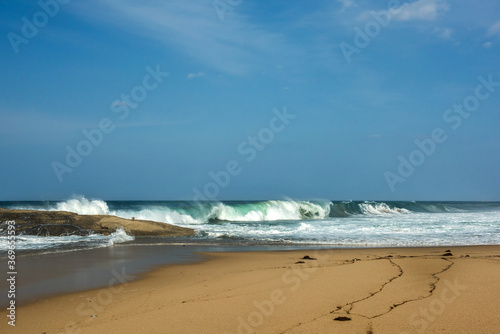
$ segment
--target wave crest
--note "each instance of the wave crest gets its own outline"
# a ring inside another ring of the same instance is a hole
[[[121,228],[120,228],[115,231],[116,232],[111,233],[109,237],[110,237],[109,242],[108,240],[109,245],[113,245],[117,243],[121,243],[134,240],[135,239],[134,236],[129,235]]]
[[[418,208],[405,207],[395,202],[359,202],[351,201],[345,202],[277,200],[254,202],[184,202],[181,206],[173,202],[146,202],[137,204],[133,207],[118,207],[110,201],[111,209],[105,201],[96,199],[89,200],[82,196],[54,204],[44,210],[68,211],[80,214],[101,215],[114,215],[129,219],[133,217],[140,219],[158,221],[178,225],[198,225],[210,223],[237,222],[249,222],[292,221],[347,217],[355,215],[379,215],[408,214],[415,211],[419,212]],[[420,205],[420,209],[425,209]]]
[[[383,203],[362,203],[361,202],[360,207],[364,214],[380,215],[389,214],[406,214],[410,213],[410,211],[404,208],[399,208],[395,207],[391,208],[387,204],[382,202]]]
[[[269,201],[252,203],[238,204],[229,204],[219,203],[213,207],[208,217],[209,222],[226,221],[252,222],[265,221],[294,220],[311,219],[323,219],[327,217],[330,209],[328,204],[323,205],[315,203],[299,201],[299,202],[288,200],[290,201]]]
[[[107,203],[101,200],[89,200],[82,196],[65,201],[57,203],[55,207],[50,211],[62,211],[73,212],[78,214],[87,215],[108,215],[112,214],[109,209]]]

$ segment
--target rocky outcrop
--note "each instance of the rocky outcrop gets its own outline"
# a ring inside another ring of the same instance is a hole
[[[5,229],[5,221],[14,220],[16,223],[16,234],[40,235],[47,236],[74,235],[86,235],[91,232],[107,235],[114,232],[120,228],[126,231],[129,235],[138,236],[188,236],[196,233],[193,229],[176,226],[165,223],[143,220],[133,220],[107,215],[80,215],[75,213],[62,211],[13,210],[0,208],[0,228]]]

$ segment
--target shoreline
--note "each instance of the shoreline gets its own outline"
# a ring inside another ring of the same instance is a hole
[[[494,307],[489,310],[498,309],[499,289],[496,284],[500,278],[500,245],[478,246],[368,248],[339,248],[315,250],[310,249],[266,251],[214,252],[193,253],[199,258],[191,262],[179,264],[159,264],[135,275],[126,270],[111,272],[117,284],[122,277],[122,284],[54,295],[18,307],[19,317],[18,328],[27,326],[32,332],[61,332],[70,321],[65,319],[78,319],[71,327],[81,329],[85,332],[119,332],[128,326],[114,322],[117,327],[112,326],[110,320],[119,317],[142,299],[145,309],[157,313],[147,300],[154,298],[154,303],[173,310],[178,318],[187,321],[183,309],[189,296],[196,297],[190,302],[192,310],[207,320],[205,313],[223,319],[232,325],[212,324],[218,330],[236,332],[239,325],[242,332],[271,332],[275,329],[286,329],[282,320],[273,318],[271,327],[266,326],[267,320],[256,329],[243,317],[236,316],[235,311],[245,314],[256,308],[252,301],[261,299],[271,300],[273,290],[287,292],[290,302],[286,312],[302,318],[297,308],[304,303],[311,306],[315,311],[314,301],[322,300],[319,305],[325,304],[321,293],[321,284],[305,288],[299,288],[314,277],[319,282],[333,284],[319,273],[335,271],[334,278],[342,283],[347,295],[357,296],[360,288],[368,297],[373,291],[377,282],[385,282],[382,290],[389,290],[389,286],[396,286],[395,295],[408,293],[403,289],[397,289],[398,283],[404,275],[385,277],[387,273],[398,274],[397,265],[406,276],[415,270],[421,274],[405,278],[409,280],[423,280],[416,290],[412,289],[415,300],[401,305],[402,309],[427,298],[429,284],[434,284],[434,289],[447,287],[440,283],[440,276],[449,276],[449,272],[453,267],[466,266],[480,264],[483,280],[494,279],[474,288],[488,290]],[[389,308],[388,312],[375,318],[390,318],[392,307],[382,299],[382,306],[375,303],[375,308]],[[179,332],[183,332],[182,322],[169,314],[158,312],[177,324]],[[213,314],[207,303],[222,307],[227,313]],[[363,279],[373,286],[367,290],[363,283],[353,290],[352,285]],[[163,304],[161,296],[170,299],[172,294],[178,297],[173,304]],[[367,324],[363,316],[350,316],[352,321],[356,319],[356,325]],[[77,309],[83,300],[94,306],[92,315],[87,307]],[[292,302],[295,287],[305,295]],[[328,325],[344,326],[344,322],[329,320]],[[460,276],[470,280],[468,272],[459,271]],[[6,328],[6,312],[2,311],[4,321],[0,328]],[[349,314],[342,307],[334,314]],[[238,290],[247,291],[243,295],[230,293]],[[244,304],[240,300],[245,295],[251,296]],[[213,289],[207,289],[202,282],[209,282]],[[373,319],[369,323],[373,327],[380,321]],[[451,250],[452,256],[443,256],[446,250]],[[302,259],[306,254],[318,260]],[[191,247],[180,247],[193,254]],[[332,312],[339,305],[328,305]],[[274,301],[281,301],[276,291]],[[499,324],[493,321],[493,328],[498,329]],[[343,294],[335,291],[328,291],[334,295]],[[282,304],[273,302],[273,309]],[[27,323],[39,322],[40,327]],[[152,297],[153,291],[157,291],[158,297]],[[191,332],[197,330],[188,323]],[[226,301],[231,307],[217,302]],[[352,267],[359,267],[357,271],[351,272]],[[145,327],[137,332],[148,332]],[[120,318],[126,324],[130,325],[128,320]],[[362,267],[371,268],[367,273]],[[475,304],[481,300],[468,301]],[[160,317],[154,321],[164,322]],[[133,281],[128,279],[137,275]],[[390,294],[384,298],[392,298]]]
[[[34,302],[63,294],[90,290],[105,287],[113,277],[112,271],[120,269],[119,267],[127,266],[129,275],[140,275],[173,264],[184,264],[203,261],[203,253],[263,251],[281,251],[305,249],[319,249],[318,245],[249,244],[225,244],[205,242],[201,243],[195,242],[183,243],[181,239],[177,239],[180,243],[172,243],[173,239],[153,239],[153,242],[163,241],[159,243],[150,243],[150,237],[125,243],[120,243],[107,247],[72,249],[46,252],[26,251],[18,252],[17,258],[18,272],[27,274],[18,275],[17,279],[18,293],[16,300],[24,304]],[[0,295],[0,309],[8,305],[7,293]],[[0,258],[0,268],[7,268],[7,256]],[[0,281],[0,291],[7,290],[7,281]],[[79,276],[83,271],[87,279],[82,280]]]
[[[249,252],[253,253],[268,252],[320,251],[345,251],[419,249],[439,249],[487,247],[494,247],[499,245],[438,246],[400,247],[335,247],[310,244],[251,244],[245,245],[212,243],[180,243],[144,244],[131,242],[105,247],[86,249],[85,248],[44,253],[28,253],[17,256],[19,272],[30,273],[26,275],[19,275],[16,283],[19,288],[16,300],[25,305],[61,295],[89,291],[106,287],[114,276],[113,272],[118,270],[117,263],[128,268],[127,274],[133,275],[134,281],[151,272],[173,265],[180,265],[207,261],[207,254]],[[0,299],[0,309],[8,305],[7,294],[1,294]],[[0,267],[7,268],[7,257],[2,257],[0,261]],[[8,290],[6,282],[0,280],[0,290]],[[78,279],[82,272],[86,276],[86,280]]]
[[[143,275],[174,265],[183,265],[207,261],[208,254],[229,253],[250,253],[310,251],[356,251],[379,250],[383,251],[412,249],[419,250],[428,250],[465,248],[469,249],[488,247],[500,247],[500,245],[437,246],[430,246],[408,247],[404,246],[384,247],[320,247],[310,244],[280,245],[270,244],[248,245],[197,243],[182,244],[148,244],[132,243],[118,244],[108,247],[68,250],[45,253],[28,253],[17,256],[19,271],[29,274],[18,276],[17,284],[19,293],[17,294],[16,301],[26,305],[50,298],[68,294],[95,290],[107,287],[114,276],[113,272],[124,267],[128,268],[127,273],[135,278],[129,282],[140,280]],[[7,294],[1,294],[0,299],[0,309],[8,305]],[[0,267],[7,267],[7,257],[2,257],[0,261]],[[0,290],[7,290],[7,283],[0,280]],[[82,273],[86,276],[85,280],[78,278]]]

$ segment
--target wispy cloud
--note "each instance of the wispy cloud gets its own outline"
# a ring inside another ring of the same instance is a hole
[[[498,21],[492,25],[488,30],[487,32],[487,36],[492,37],[490,36],[495,36],[495,35],[500,37],[500,21]]]
[[[112,103],[113,108],[114,107],[116,107],[123,106],[130,107],[130,106],[127,102],[123,101],[122,101],[117,100]]]
[[[434,29],[434,33],[438,36],[444,39],[449,39],[452,37],[453,33],[454,30],[451,28],[447,28],[437,27]]]
[[[357,6],[354,1],[355,0],[338,0],[338,2],[340,2],[342,6],[341,11],[345,11],[348,8],[355,6]]]
[[[291,52],[280,33],[267,30],[254,23],[236,10],[221,23],[210,1],[184,1],[180,0],[168,1],[150,1],[146,3],[132,0],[101,0],[90,3],[80,4],[84,8],[76,13],[90,20],[98,19],[108,24],[121,27],[139,35],[158,40],[170,49],[175,49],[210,67],[227,73],[239,75],[247,73],[257,68],[271,56],[275,56],[275,50]]]
[[[393,16],[395,20],[402,21],[420,20],[427,21],[433,21],[437,19],[441,14],[449,10],[450,7],[446,0],[419,0],[414,2],[408,3],[404,3],[400,8],[400,12]]]
[[[190,73],[187,75],[187,79],[191,79],[199,77],[201,77],[205,76],[205,73],[203,72],[200,72],[196,73]]]
[[[446,12],[450,9],[450,7],[446,0],[416,0],[418,1],[404,3],[398,7],[391,8],[390,14],[391,20],[403,22],[414,22],[425,21],[430,22],[435,21]],[[357,15],[356,21],[364,21],[373,20],[373,13],[378,11],[374,8],[366,9]],[[387,9],[379,6],[380,10],[386,11]],[[370,8],[375,5],[369,5]]]

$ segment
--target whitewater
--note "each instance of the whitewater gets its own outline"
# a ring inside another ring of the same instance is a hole
[[[500,244],[500,202],[429,202],[333,201],[307,201],[285,200],[204,202],[180,201],[108,201],[76,197],[65,201],[55,202],[0,202],[0,206],[9,209],[24,209],[74,212],[79,214],[102,215],[115,215],[120,217],[150,220],[193,228],[198,232],[195,236],[186,239],[170,241],[196,243],[208,242],[258,244],[317,245],[332,247],[375,247],[481,245]],[[68,245],[78,245],[82,248],[105,247],[124,242],[131,243],[139,241],[120,230],[109,236],[98,235],[49,237],[43,236],[18,236],[19,249],[58,249]],[[6,245],[6,237],[2,235],[3,221],[0,225],[0,250]]]

